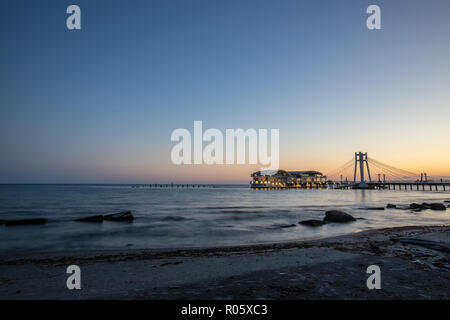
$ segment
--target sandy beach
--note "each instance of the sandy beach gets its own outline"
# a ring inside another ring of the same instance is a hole
[[[338,237],[309,241],[233,247],[163,250],[110,250],[83,252],[48,253],[0,256],[0,299],[7,299],[450,299],[450,225],[443,226],[403,227],[371,230]],[[81,290],[68,290],[66,286],[66,267],[74,264],[81,268]],[[369,290],[365,284],[369,275],[365,272],[369,265],[378,265],[381,270],[381,290]]]

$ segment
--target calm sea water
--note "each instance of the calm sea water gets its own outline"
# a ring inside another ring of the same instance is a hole
[[[191,189],[164,189],[132,188],[128,185],[0,185],[0,219],[11,219],[44,217],[49,220],[48,224],[33,226],[0,226],[0,252],[77,250],[115,248],[141,248],[198,247],[253,244],[318,238],[351,233],[373,228],[413,225],[437,225],[450,223],[450,210],[413,212],[406,210],[387,209],[383,211],[369,211],[362,208],[384,206],[388,203],[407,204],[414,202],[440,202],[450,199],[450,193],[436,192],[362,190],[251,190],[246,186],[217,186],[213,188]],[[299,220],[310,219],[322,219],[325,211],[330,209],[341,209],[358,218],[364,218],[348,224],[330,224],[315,228],[298,225]],[[123,210],[131,210],[136,220],[131,223],[117,222],[89,223],[75,222],[74,219],[91,215],[114,213]],[[292,224],[296,227],[286,227]]]

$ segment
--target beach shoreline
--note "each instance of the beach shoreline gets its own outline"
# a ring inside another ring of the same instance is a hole
[[[0,256],[0,299],[449,299],[450,275],[449,253],[450,243],[450,225],[400,227],[369,230],[352,234],[315,240],[244,246],[205,248],[99,250],[80,252],[52,253]],[[382,290],[369,290],[366,285],[367,276],[366,267],[374,264],[380,266],[382,277]],[[82,290],[68,290],[66,286],[67,277],[66,268],[75,264],[81,268]],[[407,242],[413,238],[413,244]]]

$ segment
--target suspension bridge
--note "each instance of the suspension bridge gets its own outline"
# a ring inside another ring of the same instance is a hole
[[[393,167],[380,161],[368,157],[367,153],[355,152],[354,158],[348,161],[343,165],[327,174],[329,187],[336,189],[376,189],[399,190],[411,190],[450,191],[450,176],[428,176],[426,172],[422,173],[416,173]]]

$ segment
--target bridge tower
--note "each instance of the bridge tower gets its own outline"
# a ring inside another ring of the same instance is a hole
[[[365,167],[367,170],[369,180],[369,182],[372,182],[370,172],[368,161],[367,153],[357,152],[355,152],[354,178],[355,188],[362,189],[368,189],[369,187],[370,186],[366,183],[365,176]],[[358,184],[356,180],[357,172],[358,166],[359,167],[360,177],[360,181]]]

